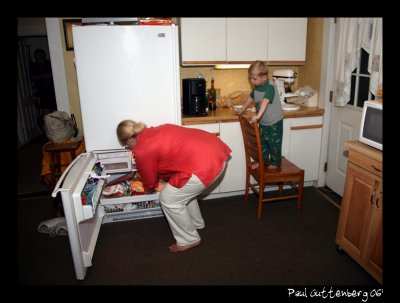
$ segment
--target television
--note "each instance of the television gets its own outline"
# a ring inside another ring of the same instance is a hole
[[[360,129],[359,141],[377,149],[382,150],[383,144],[383,105],[381,102],[373,101],[365,101],[363,107]]]

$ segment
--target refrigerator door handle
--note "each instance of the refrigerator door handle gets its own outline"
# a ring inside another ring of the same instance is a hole
[[[68,173],[68,172],[80,158],[83,154],[85,154],[87,153],[83,153],[79,155],[68,165],[68,166],[64,171],[62,175],[60,177],[51,195],[55,198],[56,197],[58,192],[63,190],[60,186],[63,181],[67,175]]]

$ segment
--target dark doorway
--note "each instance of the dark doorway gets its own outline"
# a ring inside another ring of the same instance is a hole
[[[48,77],[50,77],[47,85],[53,93],[52,94],[54,101],[51,109],[43,109],[44,105],[43,97],[40,97],[40,92],[36,81],[32,81],[32,68],[35,63],[35,51],[41,50],[45,59],[50,60],[49,50],[47,36],[19,36],[17,43],[17,71],[18,77],[17,81],[18,91],[17,101],[18,117],[17,125],[18,133],[18,149],[33,141],[39,136],[43,136],[43,119],[45,114],[58,109],[55,101],[54,85],[50,67]]]

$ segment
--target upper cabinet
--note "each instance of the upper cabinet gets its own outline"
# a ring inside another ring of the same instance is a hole
[[[257,60],[261,60],[265,61],[269,58],[267,57],[268,45],[268,18],[226,18],[227,29],[226,33],[227,37],[226,42],[227,48],[226,57],[226,61],[231,62],[245,62]]]
[[[181,18],[180,27],[181,63],[183,66],[188,65],[211,65],[221,63],[251,63],[255,60],[262,60],[271,65],[305,65],[307,24],[307,18]]]
[[[180,31],[181,61],[183,66],[187,62],[190,64],[203,64],[220,63],[226,61],[226,18],[181,18]]]
[[[307,27],[307,18],[269,18],[268,35],[268,61],[288,61],[301,62],[305,63],[306,49]]]

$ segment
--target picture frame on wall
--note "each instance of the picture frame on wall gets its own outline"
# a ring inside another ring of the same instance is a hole
[[[72,26],[75,25],[82,25],[82,20],[80,19],[64,19],[63,22],[64,31],[66,50],[69,51],[70,51],[74,49],[73,39],[72,30]]]

